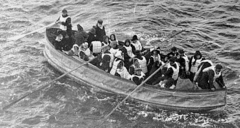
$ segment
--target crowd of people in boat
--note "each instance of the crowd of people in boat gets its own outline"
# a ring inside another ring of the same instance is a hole
[[[96,25],[92,27],[88,33],[84,31],[81,25],[77,24],[77,31],[72,31],[71,17],[67,15],[67,10],[63,9],[61,17],[55,22],[60,25],[60,29],[57,31],[57,35],[54,44],[55,48],[62,51],[68,55],[76,58],[80,58],[86,61],[91,60],[91,63],[106,72],[124,79],[131,80],[138,85],[142,83],[147,77],[154,73],[155,73],[147,82],[147,84],[157,86],[157,87],[173,89],[176,88],[177,82],[179,78],[184,79],[189,79],[198,86],[199,89],[206,89],[215,90],[216,88],[225,88],[225,86],[222,75],[222,69],[223,67],[219,64],[214,65],[211,60],[208,60],[203,57],[200,51],[196,51],[194,55],[190,57],[186,55],[184,50],[172,46],[171,51],[167,54],[162,54],[160,47],[153,49],[145,49],[141,43],[138,39],[137,35],[133,35],[132,39],[127,39],[124,41],[117,40],[116,35],[112,34],[109,36],[106,35],[105,28],[102,20],[98,20]],[[160,68],[159,72],[155,72],[155,71]],[[215,86],[217,82],[218,87]]]

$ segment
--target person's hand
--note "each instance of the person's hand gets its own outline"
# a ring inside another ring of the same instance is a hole
[[[215,88],[211,88],[211,91],[215,91]]]

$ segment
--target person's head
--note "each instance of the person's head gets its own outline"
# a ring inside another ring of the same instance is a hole
[[[124,65],[124,62],[122,61],[121,60],[117,66],[118,69],[122,69]]]
[[[218,64],[215,66],[215,71],[218,75],[219,71],[220,73],[223,67],[221,66],[223,65]]]
[[[137,35],[134,35],[132,38],[133,43],[135,43],[138,39]]]
[[[175,53],[177,52],[177,48],[176,47],[172,47],[171,50],[174,54]]]
[[[103,23],[103,20],[99,19],[97,22],[97,26],[100,27],[102,27]]]
[[[63,33],[63,31],[59,29],[58,31],[57,29],[57,35],[59,35]]]
[[[65,9],[63,9],[62,12],[62,16],[67,16],[68,14],[67,10]]]
[[[130,46],[131,42],[129,39],[126,39],[124,45],[126,46]]]
[[[94,25],[90,30],[89,32],[95,35],[96,34],[96,30]]]
[[[116,35],[115,34],[111,34],[110,37],[111,42],[112,41],[116,41]]]
[[[72,48],[73,52],[78,53],[79,49],[79,46],[76,44],[73,45],[73,50]]]
[[[184,56],[184,52],[185,53],[183,49],[180,49],[179,51],[179,55],[182,56]]]
[[[86,42],[82,44],[84,49],[87,49],[88,47],[88,43]]]
[[[170,65],[173,65],[174,64],[176,60],[175,57],[171,57],[169,60]]]
[[[138,59],[134,58],[136,59],[133,59],[133,63],[136,67],[140,67],[140,65]]]
[[[77,27],[78,31],[83,31],[83,27],[79,24],[77,24]]]
[[[197,50],[194,55],[195,59],[200,59],[202,56],[201,52]]]
[[[108,40],[110,40],[108,36],[104,35],[106,36],[103,36],[103,39],[104,43],[109,44],[110,44],[110,41]]]
[[[154,49],[152,52],[152,55],[156,56],[156,55],[160,54],[160,51],[158,49]]]

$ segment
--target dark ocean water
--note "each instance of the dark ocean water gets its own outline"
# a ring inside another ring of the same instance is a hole
[[[51,66],[46,60],[43,55],[44,43],[45,41],[43,27],[49,25],[57,19],[62,9],[66,8],[72,16],[74,28],[76,28],[76,24],[81,24],[87,32],[94,25],[99,18],[103,19],[106,26],[107,34],[116,33],[119,40],[128,38],[135,34],[141,37],[142,42],[153,38],[171,34],[174,31],[185,29],[188,31],[177,36],[171,40],[172,44],[180,48],[184,48],[190,55],[197,50],[201,50],[206,58],[209,58],[216,63],[222,63],[224,66],[224,78],[228,87],[227,98],[227,105],[223,108],[213,111],[205,113],[181,113],[174,111],[158,110],[149,106],[130,100],[114,112],[103,125],[99,126],[101,119],[100,117],[109,113],[123,98],[119,96],[81,85],[70,78],[66,77],[55,82],[49,87],[26,98],[6,111],[0,111],[0,127],[3,128],[36,128],[91,128],[95,127],[110,128],[173,128],[186,127],[190,128],[197,127],[228,127],[226,128],[240,127],[240,77],[240,2],[237,0],[60,0],[0,0],[0,95],[0,106],[2,107],[22,96],[22,95],[35,89],[45,82],[51,81],[61,75],[58,71]],[[18,40],[9,40],[9,38],[39,29],[39,31]]]

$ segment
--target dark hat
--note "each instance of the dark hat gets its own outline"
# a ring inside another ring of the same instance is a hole
[[[103,20],[99,19],[98,22],[100,24],[104,23],[103,22]]]
[[[67,13],[67,11],[68,10],[64,9],[63,8],[62,13]]]
[[[182,50],[181,48],[179,51],[180,54],[183,54],[184,52],[183,48]]]
[[[176,58],[175,60],[175,57],[171,57],[169,60],[169,62],[175,62]]]
[[[214,67],[216,67],[216,69],[222,69],[223,68],[222,65],[218,64]]]
[[[134,40],[138,40],[138,39],[137,35],[134,35],[131,40],[134,41]]]
[[[172,47],[171,50],[173,51],[177,51],[177,48],[176,47]]]

